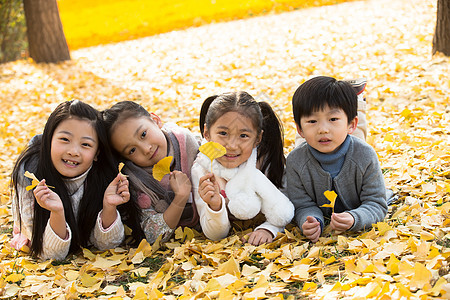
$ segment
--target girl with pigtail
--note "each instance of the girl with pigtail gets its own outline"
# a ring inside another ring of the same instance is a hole
[[[292,203],[278,188],[282,187],[285,160],[283,152],[283,136],[281,123],[269,104],[265,102],[257,102],[252,96],[245,92],[234,92],[208,97],[203,104],[200,115],[200,130],[206,142],[212,141],[221,144],[226,150],[226,154],[212,161],[202,153],[198,154],[191,171],[194,194],[194,199],[198,212],[202,229],[205,235],[212,240],[218,240],[227,236],[235,220],[255,220],[262,216],[263,221],[248,237],[248,242],[255,245],[271,242],[293,218],[294,210]]]

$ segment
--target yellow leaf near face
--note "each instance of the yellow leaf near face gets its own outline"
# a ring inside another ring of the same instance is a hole
[[[173,156],[167,156],[159,161],[158,163],[153,166],[153,177],[160,182],[165,175],[170,173],[170,165],[173,159]]]
[[[324,192],[324,196],[331,202],[329,204],[325,204],[320,207],[328,207],[332,208],[332,209],[334,213],[334,208],[336,197],[337,199],[337,195],[334,191],[330,191],[328,190]]]
[[[199,147],[199,151],[208,157],[211,161],[211,168],[212,166],[212,162],[213,160],[222,156],[226,154],[226,149],[221,144],[214,142],[207,142]]]

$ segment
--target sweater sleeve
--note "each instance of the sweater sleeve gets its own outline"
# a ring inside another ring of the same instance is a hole
[[[376,153],[374,150],[371,156],[371,161],[363,172],[362,181],[362,186],[360,196],[360,206],[352,210],[347,211],[355,218],[354,224],[350,230],[353,231],[357,231],[366,229],[371,227],[373,224],[383,220],[387,214],[388,208],[387,206],[384,179]],[[365,156],[369,158],[369,155]]]
[[[302,225],[306,220],[309,215],[315,218],[320,222],[324,223],[324,217],[323,213],[316,203],[308,194],[305,187],[305,184],[300,176],[301,172],[301,165],[296,159],[296,153],[292,153],[287,157],[286,168],[287,186],[286,190],[288,197],[294,205],[295,211],[295,215],[294,217],[297,224],[302,232]]]
[[[61,239],[53,230],[50,225],[49,221],[48,221],[44,232],[43,239],[42,253],[40,254],[40,258],[46,260],[48,259],[61,260],[65,259],[68,254],[70,247],[72,235],[70,228],[66,222],[66,229],[68,232],[66,239]]]
[[[118,211],[116,211],[117,215],[116,219],[107,229],[103,228],[101,216],[101,210],[97,217],[96,224],[93,231],[93,236],[91,239],[92,244],[100,250],[112,249],[120,245],[123,241],[125,237],[124,228],[120,215]]]
[[[27,191],[26,188],[27,182],[24,180],[20,180],[16,197],[13,197],[12,209],[14,224],[13,239],[11,240],[11,244],[15,249],[20,250],[23,245],[30,245],[32,240],[33,218],[35,201],[32,191]],[[66,224],[68,235],[66,239],[61,239],[52,229],[48,221],[43,234],[43,240],[42,251],[39,256],[42,259],[47,259],[64,260],[69,251],[72,235],[69,226]]]
[[[231,227],[226,206],[225,200],[221,195],[222,203],[222,208],[218,211],[214,211],[209,208],[208,204],[203,201],[198,192],[199,182],[200,179],[205,173],[202,167],[198,164],[194,163],[191,173],[192,177],[192,183],[193,189],[194,199],[199,216],[202,230],[206,237],[212,240],[219,240],[227,236]]]

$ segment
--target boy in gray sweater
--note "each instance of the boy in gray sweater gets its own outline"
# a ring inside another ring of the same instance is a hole
[[[357,95],[349,83],[337,80],[331,77],[319,76],[311,79],[302,84],[296,91],[292,100],[294,118],[298,133],[306,140],[288,155],[286,164],[287,194],[295,207],[295,220],[305,236],[313,242],[317,242],[324,228],[325,219],[329,220],[331,229],[341,232],[349,230],[357,231],[369,228],[372,224],[383,220],[387,213],[386,192],[384,180],[377,155],[373,148],[363,141],[350,135],[356,128],[358,123],[357,110]],[[328,207],[320,207],[330,202],[323,193],[328,190],[336,192],[337,196],[333,210]]]

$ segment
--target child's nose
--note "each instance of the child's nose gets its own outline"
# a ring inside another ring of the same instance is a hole
[[[329,128],[328,124],[324,123],[320,123],[319,128],[319,132],[320,134],[327,133],[329,132]]]
[[[80,151],[79,152],[79,147],[75,145],[73,145],[73,146],[69,148],[68,153],[69,155],[74,156],[78,156]]]
[[[226,148],[231,149],[229,150],[233,150],[237,148],[237,139],[232,137],[230,137],[227,141]]]

